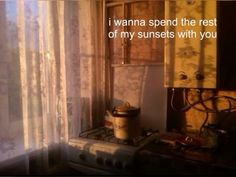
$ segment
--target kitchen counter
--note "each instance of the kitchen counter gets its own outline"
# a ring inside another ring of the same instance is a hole
[[[158,141],[150,143],[143,148],[139,153],[136,160],[138,172],[136,173],[147,174],[162,174],[197,175],[207,175],[205,174],[214,175],[219,175],[236,174],[236,151],[235,153],[236,144],[231,142],[224,142],[224,145],[216,149],[212,149],[191,147],[187,147],[177,146],[173,143],[178,136],[174,136],[171,141],[168,142]]]

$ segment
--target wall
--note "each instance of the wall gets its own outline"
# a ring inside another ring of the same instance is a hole
[[[136,35],[132,40],[119,38],[108,39],[108,47],[109,59],[113,65],[113,104],[118,105],[123,102],[128,101],[133,106],[141,108],[141,114],[140,119],[142,127],[157,129],[163,132],[166,128],[166,106],[167,90],[163,87],[164,83],[163,80],[164,68],[163,64],[164,56],[164,39],[160,38],[139,39]],[[146,24],[149,19],[164,19],[164,1],[136,1],[136,2],[121,4],[125,1],[119,1],[120,5],[110,6],[106,7],[108,18],[115,19],[139,19],[146,20]],[[123,27],[111,25],[112,26],[108,26],[108,31],[112,31],[116,30],[121,31],[126,31],[137,32],[141,31],[145,32],[156,31],[163,31],[164,27],[158,27],[155,29],[147,25],[146,27],[136,26]],[[121,63],[130,63],[125,65]]]
[[[163,77],[164,79],[163,73],[164,73],[162,63],[157,65],[118,65],[114,67],[114,86],[113,91],[114,89],[113,98],[114,96],[113,104],[118,105],[123,102],[127,101],[133,106],[141,108],[141,115],[140,119],[142,127],[149,128],[157,129],[162,132],[166,130],[166,106],[167,90],[163,86]]]
[[[235,117],[236,115],[235,111],[236,103],[234,99],[236,98],[236,92],[234,91],[219,90],[213,89],[185,89],[181,89],[179,88],[175,90],[174,98],[172,104],[175,108],[174,110],[171,105],[171,98],[173,93],[171,88],[168,91],[168,98],[167,127],[168,131],[179,131],[183,133],[187,133],[199,135],[200,131],[202,125],[215,124],[217,125],[217,128],[225,130],[234,133],[236,132],[236,121]],[[198,101],[207,99],[213,96],[218,99],[209,99],[208,101],[204,101],[205,108],[201,103],[197,104],[193,107],[185,111],[180,110],[187,105],[186,97],[191,104]],[[209,109],[217,111],[217,112],[208,113],[208,118],[206,118],[206,113],[202,110],[206,110],[206,106]],[[230,105],[226,97],[232,97]],[[229,109],[231,111],[222,111]]]
[[[231,131],[235,131],[236,129],[236,124],[235,113],[228,113],[221,112],[217,113],[209,113],[209,117],[207,123],[206,121],[206,126],[209,122],[211,125],[211,123],[215,124],[215,123],[219,124],[220,128],[225,129]],[[192,108],[186,112],[184,117],[183,118],[185,123],[183,126],[187,128],[185,129],[189,132],[199,132],[201,126],[205,120],[206,114],[206,113],[198,111],[198,110]],[[217,99],[219,100],[205,102],[208,107],[219,111],[224,109],[228,109],[230,105],[229,104],[227,100],[228,99],[221,98],[223,99]],[[231,97],[236,98],[236,92],[234,91],[224,91],[208,90],[204,90],[202,94],[203,95],[203,99],[209,98],[209,97],[214,95],[221,96],[227,96]],[[198,95],[199,93],[195,90],[188,94],[188,96],[190,101],[198,100]],[[236,103],[234,102],[233,101],[231,107],[233,108],[234,107],[235,109]],[[200,105],[196,105],[196,107],[200,108],[201,109],[205,109]]]

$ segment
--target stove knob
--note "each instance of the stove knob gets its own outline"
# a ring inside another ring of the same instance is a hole
[[[114,165],[115,165],[116,168],[121,169],[122,169],[122,163],[119,161],[115,161]]]
[[[97,157],[96,160],[97,164],[102,165],[103,165],[103,158],[99,157]]]
[[[79,153],[79,158],[84,161],[86,160],[86,158],[85,154],[81,153],[80,155]]]
[[[111,167],[112,166],[112,162],[111,159],[105,159],[105,163],[106,165]]]

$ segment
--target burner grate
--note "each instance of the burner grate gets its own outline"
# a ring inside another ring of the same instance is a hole
[[[112,143],[119,144],[135,146],[139,146],[142,142],[143,141],[148,137],[154,133],[159,131],[155,131],[148,129],[150,130],[144,130],[142,134],[142,135],[139,136],[134,138],[131,140],[123,140],[119,139],[114,136],[114,131],[111,129],[104,127],[100,127],[98,128],[97,128],[85,131],[80,133],[79,137],[90,139],[99,140]]]

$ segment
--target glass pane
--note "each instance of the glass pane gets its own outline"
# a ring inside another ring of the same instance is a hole
[[[108,44],[109,54],[110,60],[111,60],[113,64],[121,64],[123,61],[123,54],[122,39],[119,37],[115,38],[108,38]],[[123,8],[120,4],[120,6],[109,7],[108,10],[108,18],[112,19],[110,20],[117,19],[123,19]],[[108,26],[108,32],[114,32],[115,30],[120,31],[124,30],[123,29],[123,27],[119,26],[115,26],[112,22],[111,26]]]
[[[128,40],[129,44],[128,58],[130,58],[131,63],[142,63],[163,62],[164,54],[164,39],[160,38],[138,38],[138,33],[141,32],[144,34],[146,32],[160,32],[164,30],[164,27],[159,27],[155,28],[151,27],[148,26],[148,21],[151,19],[164,19],[164,2],[162,1],[147,1],[145,2],[140,2],[128,4],[128,19],[132,19],[145,20],[146,24],[145,26],[131,26],[130,29],[131,32],[135,32],[135,36],[132,40]]]

